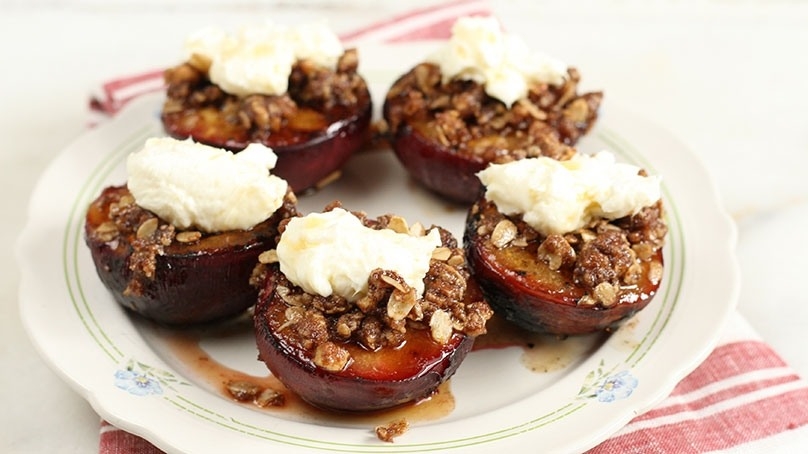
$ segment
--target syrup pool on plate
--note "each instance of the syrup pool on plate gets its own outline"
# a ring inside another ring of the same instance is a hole
[[[458,403],[458,396],[452,390],[453,378],[443,383],[433,395],[426,399],[387,410],[360,414],[330,412],[311,406],[291,392],[258,361],[252,328],[251,312],[228,321],[187,329],[166,328],[146,322],[144,328],[151,332],[150,343],[188,380],[237,405],[241,405],[279,417],[346,427],[369,426],[388,423],[395,420],[406,419],[410,424],[444,419],[452,414]],[[488,322],[488,333],[477,338],[470,357],[485,353],[497,354],[498,350],[515,349],[520,352],[517,367],[538,376],[561,372],[592,351],[604,342],[609,334],[599,334],[564,338],[528,332],[496,316]]]

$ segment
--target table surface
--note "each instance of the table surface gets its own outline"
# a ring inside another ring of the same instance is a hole
[[[802,377],[808,377],[808,363],[802,331],[808,322],[808,292],[798,290],[804,279],[808,244],[802,235],[808,225],[808,129],[806,119],[808,67],[808,6],[794,2],[662,2],[604,1],[600,2],[517,1],[491,5],[507,29],[580,68],[586,87],[602,87],[611,101],[643,114],[672,132],[703,160],[739,230],[737,254],[742,276],[739,311]],[[268,14],[290,21],[321,14],[323,9],[299,9],[246,2],[224,9],[214,1],[193,9],[188,1],[158,2],[55,1],[42,8],[35,2],[0,2],[0,47],[2,103],[0,107],[0,127],[5,143],[0,153],[0,183],[4,221],[0,225],[0,392],[4,409],[0,414],[0,452],[87,453],[98,449],[98,417],[87,402],[66,385],[37,354],[20,323],[17,296],[19,273],[14,257],[14,243],[24,224],[28,199],[39,175],[56,154],[86,129],[88,93],[107,77],[176,64],[183,37],[204,25],[238,25]],[[336,30],[345,30],[398,11],[396,2],[347,1],[339,8],[326,8],[328,19]]]

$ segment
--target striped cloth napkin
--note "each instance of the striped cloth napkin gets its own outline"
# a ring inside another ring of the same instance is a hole
[[[718,345],[703,363],[676,386],[671,395],[651,410],[637,417],[610,438],[589,451],[596,454],[637,453],[763,452],[782,451],[784,446],[808,446],[808,383],[797,375],[753,330],[739,314],[735,314]],[[485,3],[475,0],[458,0],[404,13],[341,35],[344,42],[372,41],[386,43],[448,38],[451,26],[457,17],[472,15],[491,15]],[[103,84],[90,101],[91,123],[97,123],[115,114],[128,102],[138,96],[163,89],[162,69],[117,78]],[[163,452],[144,439],[101,421],[99,454],[154,454]]]

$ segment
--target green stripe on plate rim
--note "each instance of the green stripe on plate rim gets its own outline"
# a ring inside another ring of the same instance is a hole
[[[574,395],[568,403],[522,423],[499,430],[466,438],[411,444],[400,443],[379,445],[325,441],[276,432],[219,414],[175,391],[175,396],[163,396],[172,406],[186,413],[238,433],[287,445],[342,452],[390,452],[418,450],[422,452],[484,444],[515,436],[544,427],[577,412],[586,406],[589,402],[574,401]],[[129,356],[104,329],[95,316],[82,288],[82,278],[78,264],[78,249],[83,246],[83,217],[86,207],[101,189],[107,178],[130,153],[140,147],[147,137],[164,135],[158,123],[151,123],[139,129],[115,147],[98,164],[75,198],[67,222],[62,250],[64,273],[69,295],[77,316],[95,343],[114,364],[119,364]],[[669,225],[675,226],[669,230],[668,250],[671,254],[666,259],[664,283],[665,289],[659,302],[657,315],[642,339],[623,361],[628,368],[636,367],[651,349],[667,325],[681,291],[685,262],[682,224],[677,208],[663,181],[663,193]],[[595,136],[609,145],[616,154],[626,161],[643,167],[653,173],[653,167],[630,143],[616,133],[601,127]]]
[[[666,284],[662,298],[663,307],[659,310],[651,327],[636,349],[626,358],[625,362],[633,367],[642,360],[655,343],[661,333],[667,325],[682,288],[682,279],[686,262],[682,224],[680,216],[667,186],[663,181],[662,188],[663,198],[665,205],[668,225],[676,227],[669,229],[668,251],[675,250],[671,255],[674,263],[665,263]],[[601,128],[596,136],[609,145],[612,150],[627,161],[642,167],[653,174],[659,174],[648,160],[626,140],[614,132],[606,128]],[[670,304],[671,308],[662,319],[665,307]],[[654,329],[659,324],[659,330],[652,336]],[[640,353],[642,345],[647,346]],[[669,282],[675,277],[676,282]]]

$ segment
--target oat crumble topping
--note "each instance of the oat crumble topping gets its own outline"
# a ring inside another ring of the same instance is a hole
[[[558,87],[544,83],[532,83],[528,97],[520,99],[509,109],[500,101],[486,94],[482,85],[474,81],[453,80],[443,84],[440,68],[433,63],[421,63],[397,80],[386,95],[385,118],[392,134],[406,126],[413,127],[457,153],[478,157],[486,162],[503,163],[527,157],[546,156],[556,159],[568,159],[574,152],[571,146],[591,128],[596,119],[602,96],[600,92],[576,94],[581,74],[574,68],[570,68],[564,84]]]
[[[494,203],[482,200],[472,207],[472,214],[479,215],[476,233],[489,243],[492,250],[506,254],[511,250],[526,250],[535,262],[543,262],[550,271],[567,277],[585,291],[578,304],[610,306],[620,301],[621,292],[627,292],[637,287],[643,277],[644,265],[648,268],[644,278],[657,283],[662,277],[662,263],[654,257],[664,245],[667,229],[662,202],[644,208],[636,214],[611,221],[601,219],[593,221],[586,227],[562,235],[554,234],[544,237],[517,216],[507,216],[499,212]]]
[[[207,241],[206,245],[213,247],[217,244],[216,237],[224,232],[205,233],[195,230],[179,230],[153,213],[137,205],[134,198],[124,186],[107,188],[90,206],[91,215],[104,217],[96,227],[86,232],[89,241],[111,244],[115,248],[132,248],[127,265],[133,274],[123,295],[141,295],[144,283],[154,278],[158,257],[167,253],[170,247],[193,247]],[[296,198],[290,189],[285,196],[283,204],[270,219],[251,229],[257,231],[270,229],[272,223],[277,223],[280,219],[296,214]]]
[[[375,427],[375,433],[378,439],[385,442],[393,442],[395,438],[406,433],[409,428],[409,424],[407,420],[402,418],[403,419],[396,420],[386,424]]]
[[[289,145],[307,140],[310,134],[320,132],[331,123],[348,117],[370,103],[366,83],[357,71],[359,61],[356,49],[348,49],[339,59],[336,70],[322,67],[306,60],[299,60],[293,67],[287,92],[281,95],[250,95],[241,97],[227,93],[211,82],[208,76],[210,61],[196,55],[186,62],[165,71],[164,75],[167,97],[163,107],[164,120],[170,122],[185,122],[182,116],[197,116],[201,122],[217,123],[205,117],[220,116],[221,134],[247,135],[237,140],[265,142],[272,135],[278,136],[277,140],[286,141],[275,145]]]

